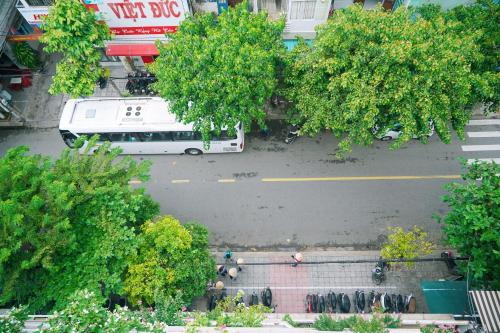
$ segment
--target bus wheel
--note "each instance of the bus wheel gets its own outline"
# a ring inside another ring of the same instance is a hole
[[[203,152],[201,150],[194,148],[190,148],[185,150],[185,153],[189,155],[201,155]]]

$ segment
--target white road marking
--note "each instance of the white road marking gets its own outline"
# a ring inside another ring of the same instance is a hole
[[[463,151],[491,151],[500,150],[500,145],[465,145],[461,147]]]
[[[235,179],[219,179],[218,182],[221,183],[234,183],[235,181]]]
[[[179,180],[172,180],[171,182],[174,184],[184,183],[188,183],[191,181],[188,179],[183,179]]]
[[[469,164],[471,164],[475,162],[475,161],[491,163],[494,162],[497,164],[500,164],[500,158],[482,158],[478,159],[468,159],[467,162]]]
[[[476,138],[493,137],[500,137],[500,131],[486,131],[482,132],[467,132],[468,136],[472,138]]]
[[[131,180],[127,183],[132,184],[140,184],[143,182],[140,180]]]
[[[479,120],[470,120],[468,124],[470,126],[490,125],[500,125],[500,119],[481,119]]]

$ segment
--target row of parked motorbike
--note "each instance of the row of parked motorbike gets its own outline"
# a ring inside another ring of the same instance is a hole
[[[136,71],[136,72],[128,74],[128,80],[126,84],[126,88],[130,95],[148,95],[152,96],[156,94],[149,85],[157,81],[155,75],[145,71]]]
[[[238,304],[248,304],[249,306],[261,304],[274,310],[276,306],[272,306],[272,294],[271,289],[268,287],[261,291],[260,296],[260,301],[258,294],[255,292],[247,296],[249,297],[246,303],[242,295],[236,302]],[[212,294],[209,298],[208,307],[209,311],[214,310],[218,302],[225,299],[228,296],[224,290],[219,294]]]
[[[400,294],[377,293],[374,291],[369,292],[366,297],[364,291],[357,290],[353,296],[354,312],[359,313],[371,312],[376,308],[382,309],[384,312],[393,313],[416,313],[416,302],[415,297],[411,294],[404,296]],[[311,313],[324,313],[328,312],[349,313],[351,310],[351,301],[348,295],[344,293],[336,294],[330,291],[327,295],[317,294],[307,294],[305,302],[306,308],[306,312]]]

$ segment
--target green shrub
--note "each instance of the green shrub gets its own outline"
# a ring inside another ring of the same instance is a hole
[[[296,322],[295,322],[289,314],[286,314],[283,316],[283,320],[289,324],[293,327],[297,327],[300,325]]]
[[[440,326],[432,325],[427,325],[420,328],[420,332],[423,333],[456,333],[458,332],[455,326],[449,325],[438,325]]]
[[[392,233],[388,235],[388,241],[383,246],[381,252],[381,257],[385,259],[412,259],[417,258],[420,256],[431,254],[434,246],[428,239],[428,234],[416,226],[414,227],[406,233],[401,227],[389,227],[389,229]],[[407,268],[414,268],[414,262],[406,262],[404,263]]]
[[[181,225],[180,221],[171,216],[164,216],[153,221],[148,221],[142,225],[139,241],[138,255],[132,259],[132,263],[128,268],[125,284],[125,290],[132,305],[142,302],[152,306],[156,292],[160,290],[164,295],[175,297],[180,289],[182,292],[182,301],[186,304],[190,304],[193,297],[200,296],[205,293],[207,283],[216,277],[216,263],[208,249],[208,231],[205,226],[196,224]]]
[[[212,311],[204,313],[195,313],[194,316],[193,321],[187,324],[187,332],[196,332],[196,327],[211,326],[211,321],[215,321],[217,326],[236,327],[261,327],[265,318],[265,314],[271,312],[271,309],[262,305],[254,305],[247,307],[242,303],[238,304],[238,300],[242,298],[244,294],[244,292],[240,290],[235,297],[226,297],[225,299],[218,302],[216,308]]]
[[[12,308],[6,317],[0,318],[0,333],[21,333],[24,327],[24,323],[28,317],[27,307],[22,306],[17,308],[15,307]]]
[[[357,317],[357,319],[350,328],[355,333],[384,333],[388,332],[387,327],[385,326],[383,318],[376,315],[373,315],[370,320],[366,320],[361,317]]]
[[[111,312],[102,306],[102,299],[93,293],[86,290],[76,292],[71,296],[67,307],[59,312],[55,312],[45,327],[41,329],[41,333],[59,333],[63,332],[82,333],[120,332],[128,332],[134,329],[141,331],[154,332],[158,333],[163,332],[164,325],[145,321],[143,316],[138,312],[132,311],[125,307],[118,307],[115,311]]]
[[[356,333],[380,333],[387,332],[387,328],[396,328],[400,326],[401,319],[388,315],[381,316],[377,314],[372,315],[371,319],[367,320],[359,316],[354,315],[343,319],[335,319],[329,315],[325,314],[321,314],[316,320],[313,325],[314,328],[320,331],[342,331],[346,329],[349,329]]]
[[[321,314],[315,321],[313,325],[314,328],[320,331],[342,331],[347,328],[350,328],[357,320],[357,316],[352,316],[345,319],[335,319],[330,316],[326,314]]]
[[[169,326],[180,326],[184,325],[183,315],[181,311],[182,307],[184,304],[182,300],[182,293],[178,292],[174,297],[167,295],[163,293],[158,293],[155,297],[155,305],[154,320],[167,324]]]

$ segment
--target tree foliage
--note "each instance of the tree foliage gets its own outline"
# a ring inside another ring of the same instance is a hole
[[[462,5],[453,8],[447,11],[442,11],[439,5],[426,5],[415,9],[416,14],[421,16],[427,20],[433,21],[442,16],[449,25],[450,33],[459,36],[468,35],[472,36],[479,48],[480,52],[477,57],[472,58],[471,69],[474,73],[481,75],[477,85],[473,86],[473,92],[469,103],[483,102],[487,107],[486,111],[496,111],[500,103],[500,72],[497,70],[500,65],[499,61],[500,33],[498,33],[498,26],[500,22],[500,4],[495,3],[491,0],[478,0],[475,4],[466,6]]]
[[[441,219],[447,242],[463,256],[470,256],[469,268],[473,278],[482,284],[497,291],[500,286],[500,179],[500,165],[493,163],[477,162],[469,166],[462,176],[464,183],[451,183],[446,186],[449,194],[442,198],[450,207],[448,214]]]
[[[315,134],[324,129],[330,130],[343,140],[338,144],[342,152],[350,151],[352,144],[371,144],[374,139],[373,128],[377,127],[379,131],[384,131],[398,123],[403,126],[403,134],[391,147],[396,148],[416,135],[425,142],[432,121],[441,140],[447,143],[451,140],[450,124],[461,138],[464,134],[464,127],[471,114],[463,109],[470,100],[474,86],[480,84],[480,78],[471,69],[472,60],[481,55],[473,36],[466,34],[459,36],[448,33],[452,24],[439,17],[431,22],[421,18],[412,19],[409,12],[404,6],[393,12],[378,10],[367,11],[356,5],[343,10],[336,11],[327,23],[317,29],[318,34],[311,47],[302,42],[291,52],[287,62],[286,81],[289,86],[286,94],[294,104],[295,117],[304,123],[301,132],[307,134]]]
[[[392,232],[388,237],[388,241],[382,246],[381,253],[381,257],[385,259],[412,259],[431,254],[434,246],[428,239],[428,234],[416,226],[415,225],[412,229],[406,232],[400,227],[391,227],[388,229]],[[405,262],[406,267],[410,268],[414,268],[414,262]]]
[[[129,157],[116,161],[120,149],[109,150],[109,143],[102,144],[93,155],[87,153],[95,149],[97,137],[93,137],[84,154],[79,154],[77,150],[65,149],[57,160],[53,161],[46,157],[28,154],[28,148],[23,146],[9,150],[0,161],[0,175],[3,180],[0,186],[0,304],[20,303],[29,305],[31,311],[47,310],[64,307],[68,296],[81,289],[87,289],[105,297],[111,293],[121,293],[123,276],[131,258],[136,253],[138,227],[158,213],[158,205],[141,189],[131,189],[128,183],[132,178],[147,180],[150,162],[143,162],[138,164]]]
[[[154,221],[147,221],[142,227],[142,232],[139,238],[139,247],[137,256],[129,267],[125,283],[125,287],[129,300],[134,303],[142,301],[148,304],[153,304],[158,294],[174,297],[181,291],[184,302],[189,303],[193,297],[203,295],[206,290],[207,283],[215,277],[215,262],[208,250],[208,231],[204,226],[193,224],[182,226],[178,220],[171,216],[165,216]]]
[[[125,307],[124,308],[118,307],[112,312],[103,307],[99,296],[94,293],[86,290],[76,292],[70,296],[66,307],[52,316],[46,325],[41,328],[40,332],[45,333],[59,333],[63,332],[82,333],[96,333],[109,332],[124,333],[133,331],[161,333],[165,331],[166,326],[158,322],[146,320],[139,312],[132,311]]]
[[[97,80],[102,73],[102,69],[99,65],[100,55],[98,48],[104,46],[104,41],[110,39],[111,35],[109,29],[105,23],[99,22],[94,12],[87,9],[80,0],[57,0],[49,10],[49,14],[43,23],[42,28],[45,32],[40,39],[46,45],[44,49],[48,53],[63,52],[63,58],[57,66],[56,74],[53,78],[53,83],[49,90],[50,94],[66,93],[74,97],[92,94]]]
[[[197,14],[184,20],[176,33],[171,36],[169,42],[159,46],[160,55],[149,68],[156,76],[158,80],[153,87],[164,99],[169,101],[172,112],[185,123],[194,122],[195,129],[201,132],[205,141],[209,141],[212,128],[217,132],[226,127],[232,133],[238,122],[243,121],[248,127],[254,119],[263,127],[265,114],[263,107],[265,102],[272,94],[276,86],[276,67],[281,54],[284,50],[281,34],[284,28],[284,20],[273,22],[269,21],[265,12],[255,14],[247,11],[247,2],[243,2],[235,8],[231,8],[217,17],[210,13]]]
[[[32,69],[37,67],[41,64],[37,54],[35,52],[29,45],[27,42],[20,42],[14,44],[13,50],[16,58],[19,63],[27,67]]]

